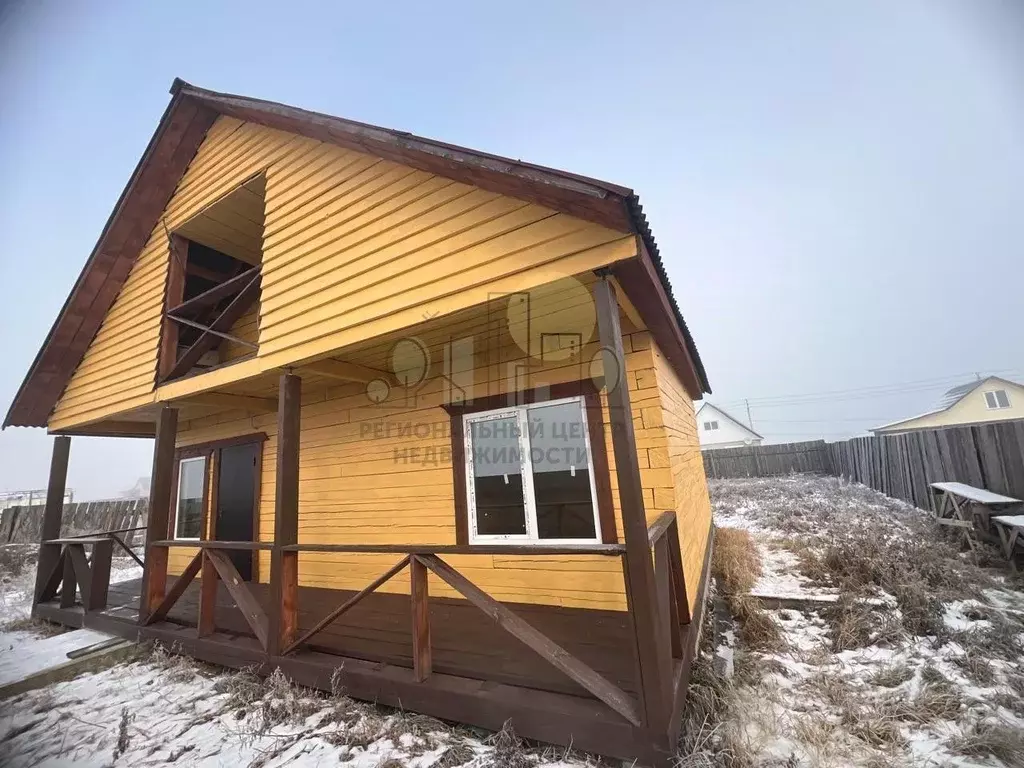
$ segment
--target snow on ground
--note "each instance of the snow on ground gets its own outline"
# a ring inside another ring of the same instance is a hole
[[[763,480],[714,481],[711,485],[717,525],[750,530],[763,564],[752,590],[770,610],[751,609],[722,633],[715,668],[730,675],[715,674],[705,653],[694,670],[680,768],[947,766],[1024,767],[1024,604],[1019,583],[997,568],[981,568],[940,541],[926,514],[867,489],[831,478],[793,477]],[[339,765],[357,768],[579,767],[597,764],[593,758],[557,749],[523,748],[511,734],[491,735],[427,718],[294,687],[278,674],[266,681],[143,648],[134,660],[0,702],[0,766],[70,765],[305,766]],[[0,567],[0,622],[26,617],[32,570],[8,577]],[[0,635],[0,654],[18,654],[38,637],[30,627]]]
[[[728,685],[710,681],[728,703],[709,752],[709,764],[757,766],[1024,766],[1024,600],[1020,586],[994,557],[978,565],[942,541],[926,513],[860,486],[830,478],[792,477],[711,482],[716,526],[750,530],[764,567],[750,594],[789,598],[785,601],[760,601],[778,632],[749,631],[744,619],[715,652],[737,671]]]
[[[0,701],[0,767],[13,768],[24,766],[144,766],[169,764],[215,768],[242,766],[313,768],[326,765],[356,768],[448,768],[465,767],[580,768],[597,765],[597,759],[562,748],[528,748],[512,733],[487,734],[473,729],[454,727],[431,718],[354,701],[341,693],[330,695],[298,688],[278,674],[266,681],[244,672],[231,672],[172,655],[161,649],[140,648],[135,660]],[[42,627],[28,620],[34,576],[33,548],[25,548],[24,558],[6,557],[0,579],[0,668],[66,661],[65,635],[43,639]],[[112,582],[138,578],[142,569],[114,561]]]
[[[35,561],[38,545],[22,544],[9,544],[0,547],[4,551],[0,556],[0,669],[12,666],[11,660],[32,657],[41,658],[34,647],[40,637],[40,626],[30,622],[31,598],[35,577]],[[115,557],[111,566],[111,584],[141,578],[143,569],[128,557]],[[62,631],[52,625],[44,634]]]

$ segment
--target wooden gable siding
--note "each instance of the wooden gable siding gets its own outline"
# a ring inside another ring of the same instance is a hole
[[[259,307],[254,305],[233,324],[227,333],[241,340],[254,344],[258,344],[259,321]],[[219,355],[221,362],[229,362],[253,354],[254,350],[242,344],[226,339],[221,342],[219,349]]]
[[[486,301],[491,294],[523,290],[636,255],[635,238],[555,211],[337,146],[222,116],[218,119],[185,174],[123,288],[51,416],[50,429],[72,428],[153,402],[171,400],[336,350],[345,346]],[[260,171],[266,174],[263,271],[257,360],[153,389],[162,298],[169,256],[164,225],[171,231]]]
[[[180,181],[160,221],[154,228],[119,294],[57,404],[49,422],[51,430],[71,427],[116,414],[153,402],[157,356],[164,292],[170,255],[167,234],[258,172],[273,157],[283,156],[299,139],[219,117]]]
[[[696,599],[707,549],[712,513],[706,477],[700,447],[693,402],[674,370],[656,345],[652,349],[652,367],[642,374],[654,388],[653,397],[645,401],[641,413],[645,429],[648,458],[652,468],[658,467],[657,485],[654,489],[655,508],[647,507],[648,521],[652,520],[656,511],[674,509],[677,515],[685,578],[691,607]],[[641,444],[638,431],[638,449]]]
[[[449,418],[441,405],[444,397],[439,379],[419,393],[415,405],[384,411],[369,404],[362,386],[352,385],[304,393],[300,453],[299,541],[311,543],[392,543],[455,544],[456,529]],[[626,609],[621,562],[618,558],[597,556],[473,556],[447,556],[451,563],[491,595],[503,601],[618,610]],[[261,430],[269,435],[264,447],[259,526],[261,540],[273,540],[276,422],[274,415],[252,417],[236,412],[181,423],[178,444],[195,444]],[[662,498],[669,471],[649,464],[655,429],[640,429],[642,408],[658,397],[651,343],[645,331],[626,336],[628,380],[635,413],[645,496],[651,505]],[[304,585],[359,590],[396,561],[398,556],[309,553],[300,556],[300,583]],[[582,365],[577,361],[530,369],[527,386],[578,380]],[[507,378],[493,366],[480,365],[475,385],[492,395],[507,390]],[[172,572],[181,572],[195,551],[173,549],[170,564]],[[384,591],[408,593],[407,580],[395,579],[384,586]],[[430,593],[453,598],[459,596],[435,579]],[[613,462],[607,408],[604,400],[606,453]],[[623,533],[617,493],[613,493],[619,541]],[[262,552],[259,572],[264,580],[269,571],[269,556]],[[584,348],[582,358],[586,360],[599,348],[595,341]],[[502,361],[513,365],[516,359],[511,350],[502,350]]]

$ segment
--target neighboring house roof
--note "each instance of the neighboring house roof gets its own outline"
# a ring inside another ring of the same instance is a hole
[[[719,414],[734,423],[742,429],[759,439],[764,439],[762,435],[753,430],[752,428],[735,418],[718,406],[705,402],[697,410],[696,414],[697,418],[705,408],[711,408]]]
[[[176,79],[170,90],[172,98],[149,145],[121,195],[88,260],[37,355],[6,416],[3,426],[43,426],[128,276],[136,258],[157,223],[180,178],[219,114],[348,148],[530,202],[616,230],[637,234],[640,257],[612,268],[626,292],[653,299],[636,303],[642,318],[693,397],[711,391],[702,362],[675,299],[657,245],[636,194],[629,188],[547,167],[530,164],[397,131],[262,100],[205,90]]]
[[[870,431],[874,432],[889,429],[924,417],[941,413],[950,409],[970,394],[988,382],[997,381],[1013,387],[1023,386],[1012,381],[995,376],[989,376],[956,386],[946,391],[941,397],[936,408],[919,414],[872,428]]]
[[[940,399],[936,408],[931,412],[939,412],[950,408],[983,383],[986,379],[980,379],[956,386],[946,391]]]

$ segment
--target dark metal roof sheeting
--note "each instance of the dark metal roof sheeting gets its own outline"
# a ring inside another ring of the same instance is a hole
[[[675,297],[656,242],[637,194],[633,193],[627,199],[627,203],[631,217],[649,252],[659,277],[664,287],[675,315],[675,319],[683,334],[704,392],[710,394],[711,390],[703,363],[697,351],[695,343],[681,312]]]

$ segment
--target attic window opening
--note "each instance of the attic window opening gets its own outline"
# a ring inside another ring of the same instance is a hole
[[[704,422],[704,427],[705,431],[711,431],[719,429],[719,422],[716,420],[712,421],[708,421]]]
[[[168,235],[169,265],[158,375],[158,383],[204,372],[254,355],[257,349],[264,206],[263,202],[264,178],[259,176],[247,182],[194,216]]]
[[[988,391],[984,393],[987,407],[990,410],[1010,408],[1010,404],[1007,392],[1004,390],[995,390],[993,391]]]

